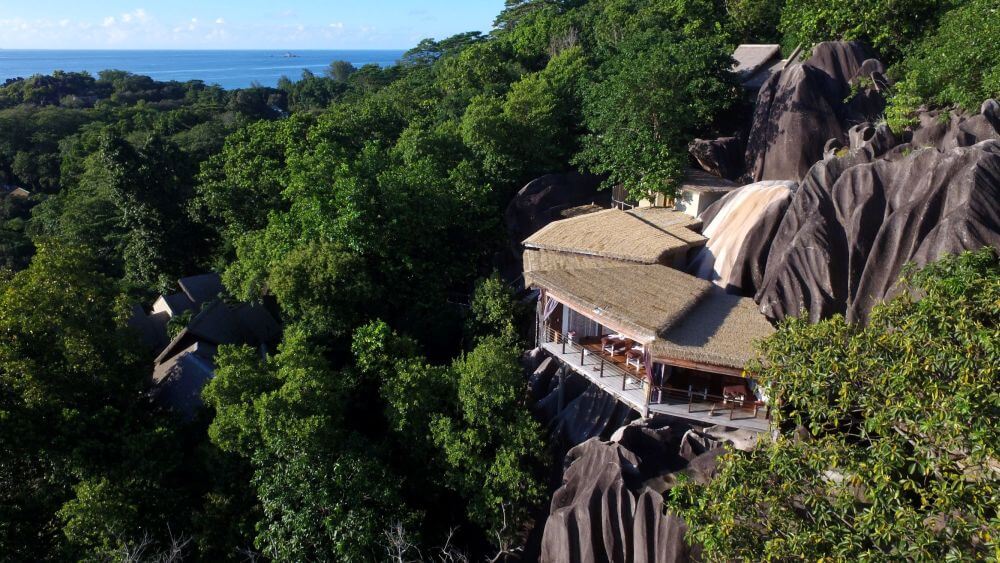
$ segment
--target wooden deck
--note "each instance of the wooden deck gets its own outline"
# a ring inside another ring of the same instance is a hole
[[[668,415],[709,425],[720,425],[766,433],[770,428],[770,422],[762,416],[754,416],[753,411],[743,408],[736,408],[718,402],[693,400],[685,397],[670,396],[655,389],[647,393],[649,385],[644,366],[637,372],[635,366],[627,366],[623,355],[612,357],[602,351],[600,342],[585,341],[582,345],[570,342],[545,342],[541,347],[549,354],[639,413],[643,416]],[[647,395],[652,397],[653,402],[647,402]]]

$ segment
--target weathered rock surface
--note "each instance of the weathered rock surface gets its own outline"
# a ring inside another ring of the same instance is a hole
[[[724,137],[712,140],[695,139],[689,145],[689,152],[702,169],[716,176],[731,180],[737,180],[744,173],[744,149],[743,142],[737,137]]]
[[[811,58],[800,64],[791,65],[772,76],[760,89],[745,154],[746,180],[752,182],[767,180],[800,180],[816,162],[822,159],[828,140],[835,139],[847,144],[847,130],[856,124],[875,120],[884,110],[885,101],[880,91],[885,82],[883,65],[873,58],[865,45],[855,42],[824,42],[815,47]],[[852,87],[857,87],[857,92],[852,96]]]
[[[850,321],[864,322],[873,305],[893,295],[902,268],[910,261],[920,267],[945,255],[990,245],[1000,248],[1000,104],[991,100],[984,103],[980,114],[942,116],[937,112],[923,113],[919,120],[922,125],[898,138],[885,125],[858,124],[848,129],[843,143],[827,143],[825,158],[811,167],[796,190],[785,201],[766,209],[760,203],[763,193],[750,198],[750,193],[762,191],[759,184],[746,186],[726,196],[702,215],[709,243],[694,259],[690,271],[738,293],[755,296],[764,313],[774,320],[807,313],[812,323],[835,314],[845,314]]]
[[[686,528],[683,520],[664,511],[663,495],[674,483],[680,472],[697,482],[707,482],[715,476],[718,458],[727,443],[745,449],[754,447],[757,439],[747,433],[721,427],[693,429],[689,423],[665,417],[624,423],[636,415],[624,407],[607,404],[616,400],[580,378],[561,373],[553,378],[553,391],[539,403],[538,411],[543,418],[552,414],[550,427],[559,444],[570,448],[564,459],[562,485],[553,496],[541,543],[540,560],[546,562],[684,562],[698,559],[698,550],[689,547],[684,538]],[[551,407],[560,393],[560,383],[564,406],[560,409]]]
[[[748,185],[729,193],[706,210],[701,216],[705,226],[702,232],[709,240],[693,257],[687,269],[691,274],[713,282],[731,293],[742,295],[754,295],[763,280],[765,266],[772,240],[797,186],[796,182],[780,181],[766,181]]]
[[[550,392],[535,404],[535,415],[549,423],[550,442],[556,452],[563,452],[594,437],[607,439],[616,430],[638,416],[632,409],[618,401],[614,397],[591,384],[584,379],[563,368],[551,381]]]
[[[946,150],[899,145],[877,160],[864,150],[816,164],[801,184],[774,237],[765,268],[765,275],[756,297],[766,315],[775,319],[807,312],[812,323],[836,313],[845,313],[850,321],[864,321],[873,305],[891,296],[903,266],[910,261],[921,267],[943,255],[990,245],[1000,248],[1000,141],[988,140],[969,147],[958,147]]]
[[[540,560],[548,562],[595,562],[602,561],[627,562],[681,562],[691,560],[693,553],[684,539],[686,528],[682,520],[664,510],[662,492],[644,484],[650,478],[665,472],[683,469],[687,465],[677,454],[678,439],[669,427],[657,428],[638,421],[616,432],[617,441],[603,441],[593,438],[575,447],[567,454],[563,485],[553,496],[550,514],[545,526]]]

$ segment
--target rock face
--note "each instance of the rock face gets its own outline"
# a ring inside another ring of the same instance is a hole
[[[767,258],[774,235],[798,183],[785,181],[765,181],[745,186],[728,194],[710,207],[701,216],[704,226],[702,234],[709,239],[707,244],[696,252],[687,269],[691,274],[713,282],[731,293],[743,295],[753,295],[762,282]]]
[[[549,392],[535,404],[534,412],[540,419],[548,421],[550,441],[556,453],[564,452],[591,438],[608,438],[614,431],[638,416],[634,411],[610,395],[565,368],[561,368],[557,374],[550,378]]]
[[[743,155],[744,149],[742,141],[737,137],[724,137],[712,140],[696,139],[689,144],[689,152],[692,156],[704,170],[716,176],[730,180],[737,180],[744,173]]]
[[[553,496],[550,514],[544,530],[540,561],[549,562],[686,562],[697,556],[684,540],[686,526],[678,517],[665,513],[662,493],[665,485],[660,476],[684,469],[688,464],[679,454],[679,438],[670,427],[649,425],[645,422],[637,422],[616,431],[616,440],[606,442],[593,438],[575,447],[567,454],[563,485]],[[694,458],[690,465],[713,465],[718,449]],[[700,467],[699,472],[711,471]]]
[[[884,109],[885,102],[879,90],[885,82],[883,65],[873,58],[864,45],[854,42],[823,42],[814,48],[812,57],[801,64],[793,64],[773,75],[762,87],[759,93],[745,154],[746,180],[752,182],[767,180],[801,180],[813,164],[822,159],[827,140],[837,139],[846,144],[848,130],[851,126],[875,119]],[[852,96],[852,87],[858,87],[858,92]]]
[[[1000,131],[992,130],[993,139],[981,141],[979,135],[970,135],[968,125],[978,128],[990,122],[991,115],[980,119],[956,120],[946,133],[934,132],[932,136],[946,147],[956,143],[980,141],[973,145],[950,148],[919,147],[911,143],[896,146],[877,157],[871,143],[881,148],[889,143],[879,131],[845,157],[826,160],[813,166],[799,187],[774,237],[756,298],[766,315],[774,319],[807,312],[812,323],[836,313],[845,313],[849,321],[864,322],[873,305],[891,296],[903,266],[910,261],[920,267],[944,255],[989,245],[1000,247]],[[919,130],[913,138],[927,138]]]
[[[540,560],[546,562],[683,562],[698,560],[698,550],[689,547],[684,538],[686,527],[682,520],[664,511],[663,495],[676,481],[678,473],[703,484],[714,478],[718,458],[727,443],[739,449],[752,449],[756,444],[756,434],[717,426],[698,430],[682,420],[665,417],[632,421],[636,414],[582,378],[560,372],[551,378],[551,392],[536,405],[536,415],[547,421],[558,448],[567,449],[561,486],[553,496],[541,541]],[[543,361],[537,372],[546,371]]]
[[[597,191],[602,179],[596,176],[573,172],[562,174],[549,174],[533,180],[521,189],[509,204],[504,215],[504,220],[511,246],[511,267],[520,268],[521,260],[521,242],[549,223],[560,218],[563,211],[592,203],[605,204],[610,202],[610,193]]]
[[[765,211],[758,201],[766,184],[751,185],[734,191],[702,215],[709,243],[693,261],[692,272],[726,287],[733,292],[755,296],[764,313],[774,320],[807,313],[812,323],[840,312],[851,321],[864,322],[873,305],[892,296],[902,268],[910,261],[921,267],[947,253],[955,253],[990,245],[1000,248],[1000,104],[989,99],[978,115],[943,115],[931,111],[920,116],[920,126],[899,139],[884,125],[857,124],[847,129],[843,147],[838,138],[827,144],[825,158],[811,167],[787,200]]]

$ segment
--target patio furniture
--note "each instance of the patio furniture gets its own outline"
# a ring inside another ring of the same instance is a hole
[[[746,385],[741,384],[723,387],[723,403],[726,404],[741,405],[745,404],[752,395]]]
[[[623,336],[617,335],[611,335],[606,342],[602,338],[602,350],[608,353],[611,358],[618,354],[624,354],[635,345],[635,341]]]
[[[644,353],[640,345],[632,348],[625,353],[626,359],[626,367],[633,366],[635,367],[637,373],[641,371]]]

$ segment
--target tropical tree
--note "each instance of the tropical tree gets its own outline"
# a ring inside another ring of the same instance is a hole
[[[219,354],[217,375],[202,392],[206,403],[217,410],[208,432],[212,440],[222,450],[240,455],[254,466],[252,483],[263,514],[257,525],[256,548],[269,557],[282,560],[370,560],[378,555],[383,531],[397,522],[413,522],[399,496],[399,482],[376,458],[365,453],[371,450],[360,437],[349,432],[343,420],[350,381],[337,375],[319,349],[311,345],[302,329],[293,328],[287,332],[277,356],[262,360],[251,347],[221,347]]]
[[[841,316],[812,325],[793,318],[763,344],[762,363],[756,367],[762,384],[779,404],[774,421],[780,432],[750,453],[730,452],[720,460],[719,475],[705,487],[688,484],[672,491],[673,505],[690,525],[689,539],[701,545],[710,560],[771,560],[811,558],[890,560],[974,560],[995,556],[1000,529],[1000,461],[998,414],[1000,405],[1000,262],[994,249],[945,257],[919,271],[909,270],[902,281],[902,295],[874,309],[868,326],[848,325]]]
[[[525,407],[526,388],[523,382],[518,348],[498,338],[490,337],[485,339],[469,354],[455,361],[452,368],[457,374],[458,415],[454,418],[443,415],[435,416],[430,428],[434,441],[442,451],[447,470],[446,478],[469,502],[469,518],[484,529],[496,533],[501,531],[505,541],[518,532],[519,525],[526,521],[530,511],[541,499],[542,483],[538,476],[543,465],[543,451],[539,427]]]
[[[597,80],[585,91],[584,118],[591,133],[583,138],[583,148],[575,160],[594,172],[607,175],[606,185],[622,184],[638,199],[653,193],[673,194],[688,159],[686,144],[692,134],[711,124],[714,117],[734,102],[736,92],[730,72],[731,60],[722,41],[711,37],[682,38],[669,34],[650,34],[646,33],[623,40],[618,46],[618,53],[600,66]]]
[[[0,282],[0,421],[0,551],[26,559],[69,558],[105,558],[147,534],[153,542],[167,534],[172,514],[162,480],[176,462],[166,442],[166,429],[158,428],[144,415],[142,395],[147,360],[117,314],[118,290],[114,282],[98,271],[98,264],[85,248],[43,244],[28,268]]]

